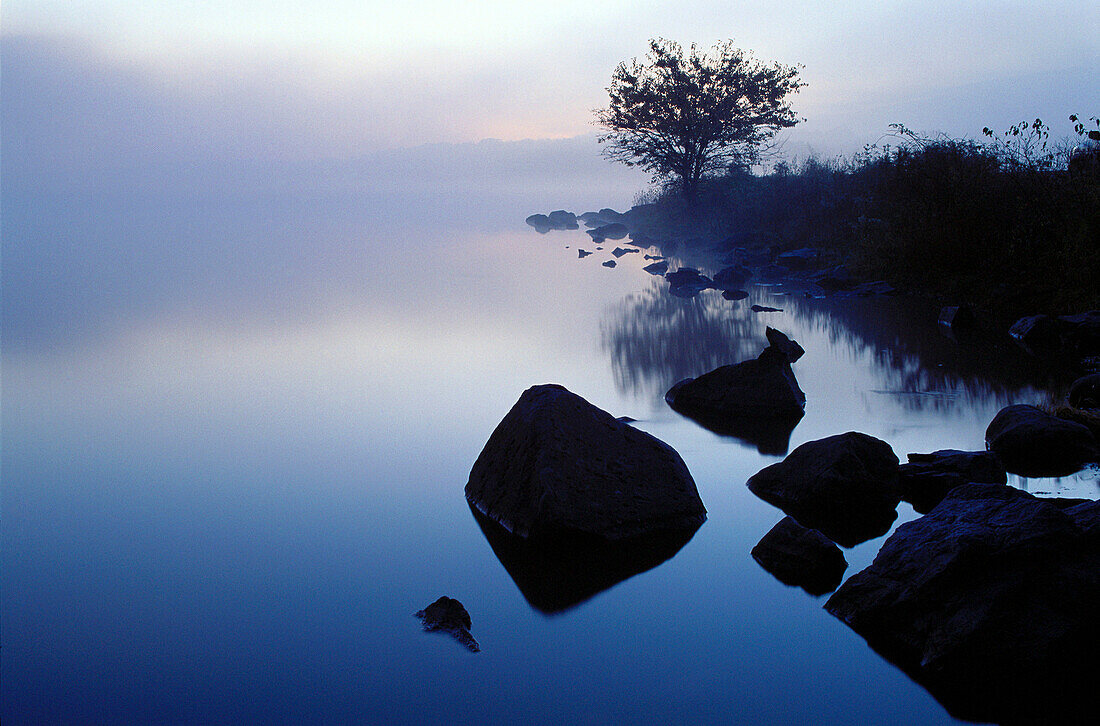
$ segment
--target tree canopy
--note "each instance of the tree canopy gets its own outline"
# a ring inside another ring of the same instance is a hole
[[[606,131],[598,137],[608,158],[650,171],[656,180],[678,179],[687,198],[694,198],[700,180],[707,175],[736,166],[746,167],[756,162],[761,151],[780,129],[794,126],[799,120],[791,108],[789,96],[805,85],[799,78],[799,67],[759,61],[727,41],[716,45],[710,53],[700,52],[694,43],[686,54],[678,43],[662,39],[653,39],[645,63],[634,59],[617,65],[608,88],[610,106],[596,111],[597,124]]]

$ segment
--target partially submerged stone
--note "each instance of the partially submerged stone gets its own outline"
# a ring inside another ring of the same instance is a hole
[[[816,530],[804,527],[788,516],[779,521],[757,544],[751,551],[752,557],[767,571],[784,584],[800,587],[810,594],[817,596],[831,592],[838,587],[848,565],[841,550],[829,539]]]
[[[1100,602],[1100,503],[1092,502],[1063,509],[1008,486],[974,484],[957,487],[929,514],[900,526],[882,547],[871,566],[849,578],[824,607],[867,640],[869,644],[920,682],[956,717],[984,722],[1073,724],[1094,722],[1100,628],[1096,605]]]
[[[614,268],[617,264],[615,260],[609,260],[602,263],[602,266],[610,268]]]
[[[996,453],[1008,471],[1025,476],[1062,476],[1078,471],[1084,464],[1100,459],[1100,449],[1092,432],[1085,425],[1053,416],[1034,406],[1019,404],[1002,408],[990,423],[985,434],[988,448]]]
[[[765,336],[769,343],[770,347],[785,355],[790,363],[794,363],[804,355],[805,351],[802,346],[782,332],[767,325],[765,332]]]
[[[554,229],[563,230],[574,230],[580,228],[574,213],[563,210],[557,210],[551,212],[548,216],[548,220]]]
[[[741,300],[749,297],[749,292],[742,290],[727,290],[722,291],[722,297],[727,300],[734,301]]]
[[[669,283],[669,292],[675,296],[682,297],[693,297],[703,290],[714,287],[712,281],[696,269],[683,267],[664,276]]]
[[[910,503],[918,513],[926,513],[939,503],[954,487],[969,483],[1006,484],[1007,474],[1003,464],[992,451],[977,451],[940,450],[932,453],[909,453],[907,464],[899,465],[899,483],[902,499]]]
[[[750,307],[751,311],[756,313],[765,312],[782,312],[783,310],[777,308],[755,304]]]
[[[637,249],[633,249],[617,247],[612,250],[612,255],[619,258],[627,254],[634,253],[638,253],[641,251]]]
[[[644,271],[652,275],[658,276],[662,276],[668,271],[668,263],[664,260],[659,260],[643,267]]]
[[[619,240],[625,238],[628,232],[627,227],[620,223],[613,223],[599,226],[593,229],[587,230],[587,234],[591,236],[594,241],[598,242],[602,242],[608,239],[615,240]]]
[[[589,535],[613,541],[628,539],[657,531],[698,528],[707,515],[693,480],[682,459],[671,447],[645,432],[621,422],[560,385],[550,384],[529,388],[494,430],[472,469],[465,491],[467,499],[480,513],[517,536],[528,537],[566,532]]]
[[[414,614],[421,619],[425,631],[449,633],[463,645],[473,652],[479,652],[479,645],[469,632],[472,622],[468,612],[458,600],[446,596],[442,596],[424,609]]]
[[[898,460],[888,443],[862,433],[850,432],[801,444],[782,461],[762,469],[748,480],[747,486],[757,496],[779,508],[805,526],[818,530],[838,544],[849,547],[886,533],[897,516],[896,508],[900,498],[898,487]]]
[[[592,252],[582,249],[578,249],[578,258],[584,259],[583,258],[592,254]]]
[[[740,265],[735,265],[724,268],[713,275],[713,281],[714,285],[717,289],[724,290],[734,290],[742,287],[752,274],[750,270]]]

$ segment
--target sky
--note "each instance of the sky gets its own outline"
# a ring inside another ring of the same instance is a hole
[[[787,135],[791,155],[848,153],[880,139],[894,121],[926,133],[976,136],[986,124],[998,129],[1038,115],[1068,134],[1067,114],[1100,114],[1095,70],[1100,64],[1100,4],[1089,0],[1041,2],[743,2],[727,0],[560,0],[542,5],[500,0],[453,0],[261,2],[254,0],[8,0],[3,7],[3,128],[6,156],[24,151],[46,161],[100,163],[137,150],[154,155],[190,154],[217,159],[266,157],[299,161],[338,159],[427,144],[530,139],[559,139],[594,133],[592,110],[606,103],[606,86],[616,63],[645,53],[648,39],[658,37],[707,46],[728,38],[762,59],[802,65],[806,86],[793,104],[806,121]]]

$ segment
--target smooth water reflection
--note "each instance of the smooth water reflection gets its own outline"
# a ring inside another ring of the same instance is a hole
[[[39,298],[66,309],[60,318],[43,322],[23,308],[5,319],[3,359],[3,715],[5,723],[317,721],[590,722],[610,721],[943,723],[951,720],[932,698],[821,609],[821,601],[778,583],[752,560],[748,551],[783,515],[747,492],[744,480],[777,457],[704,429],[668,409],[661,396],[672,382],[759,353],[766,323],[792,334],[808,351],[794,368],[809,403],[789,445],[853,429],[886,439],[899,452],[981,447],[985,425],[1001,404],[1041,398],[1043,382],[1015,364],[989,364],[892,311],[884,300],[823,303],[752,287],[750,299],[733,304],[707,292],[692,301],[668,297],[633,254],[609,271],[610,246],[581,261],[575,254],[584,232],[537,235],[522,223],[526,214],[559,206],[541,199],[488,219],[483,204],[440,203],[455,216],[445,229],[407,217],[325,225],[325,204],[280,233],[280,248],[316,262],[271,280],[280,254],[257,257],[254,271],[220,277],[198,292],[111,286],[68,303],[62,290],[44,289]],[[540,568],[493,550],[462,497],[469,469],[489,434],[526,387],[555,381],[667,442],[684,456],[709,513],[707,523],[687,542],[567,591],[540,592]],[[483,652],[474,657],[447,639],[423,636],[412,614],[445,593],[465,603]],[[228,228],[205,248],[156,252],[170,273],[174,256],[197,255],[186,267],[190,286],[241,232]],[[1096,496],[1097,480],[1082,476],[1016,483],[1054,493]],[[882,538],[847,551],[852,573],[869,563]],[[28,275],[20,284],[66,285],[77,268],[60,280]],[[770,301],[784,313],[753,315],[747,306]],[[152,224],[131,242],[154,243],[160,233]],[[82,291],[107,282],[80,278]]]

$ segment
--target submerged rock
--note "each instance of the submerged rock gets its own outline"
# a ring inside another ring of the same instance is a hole
[[[1100,593],[1100,501],[1063,509],[1008,486],[972,484],[955,488],[929,514],[900,526],[884,544],[871,566],[849,578],[825,605],[826,609],[866,639],[870,645],[924,686],[957,718],[1002,723],[1090,724],[1095,718],[1095,686],[1100,672],[1095,654],[1100,643],[1100,621],[1096,616]]]
[[[668,271],[668,265],[667,261],[661,260],[643,267],[644,271],[652,275],[658,276],[662,276]]]
[[[813,596],[822,595],[833,591],[838,587],[848,565],[841,550],[830,540],[816,530],[804,527],[788,516],[775,525],[757,544],[751,551],[752,557],[767,571],[784,584],[800,587]]]
[[[941,450],[931,453],[909,453],[908,463],[899,466],[899,482],[902,499],[910,503],[918,513],[925,514],[935,506],[955,487],[969,483],[1005,484],[1007,480],[1006,470],[996,455],[988,451]]]
[[[463,645],[473,652],[479,652],[479,645],[469,632],[472,622],[468,612],[458,600],[443,596],[424,609],[414,614],[421,619],[425,631],[432,631],[445,632],[450,634]]]
[[[1096,461],[1100,455],[1100,449],[1092,432],[1084,425],[1053,416],[1034,406],[1018,404],[1002,408],[990,423],[985,434],[988,448],[996,453],[1009,472],[1026,476],[1060,476],[1077,472],[1085,463]]]
[[[805,526],[816,529],[838,544],[849,547],[887,532],[897,516],[896,509],[900,496],[898,485],[898,460],[888,443],[862,433],[850,432],[801,444],[782,461],[764,468],[749,479],[746,486],[757,496],[779,508]]]
[[[618,541],[657,531],[698,528],[707,514],[686,464],[671,447],[650,435],[622,422],[559,385],[549,384],[529,388],[494,430],[472,469],[465,491],[468,501],[483,515],[517,536],[526,537],[567,532]]]

